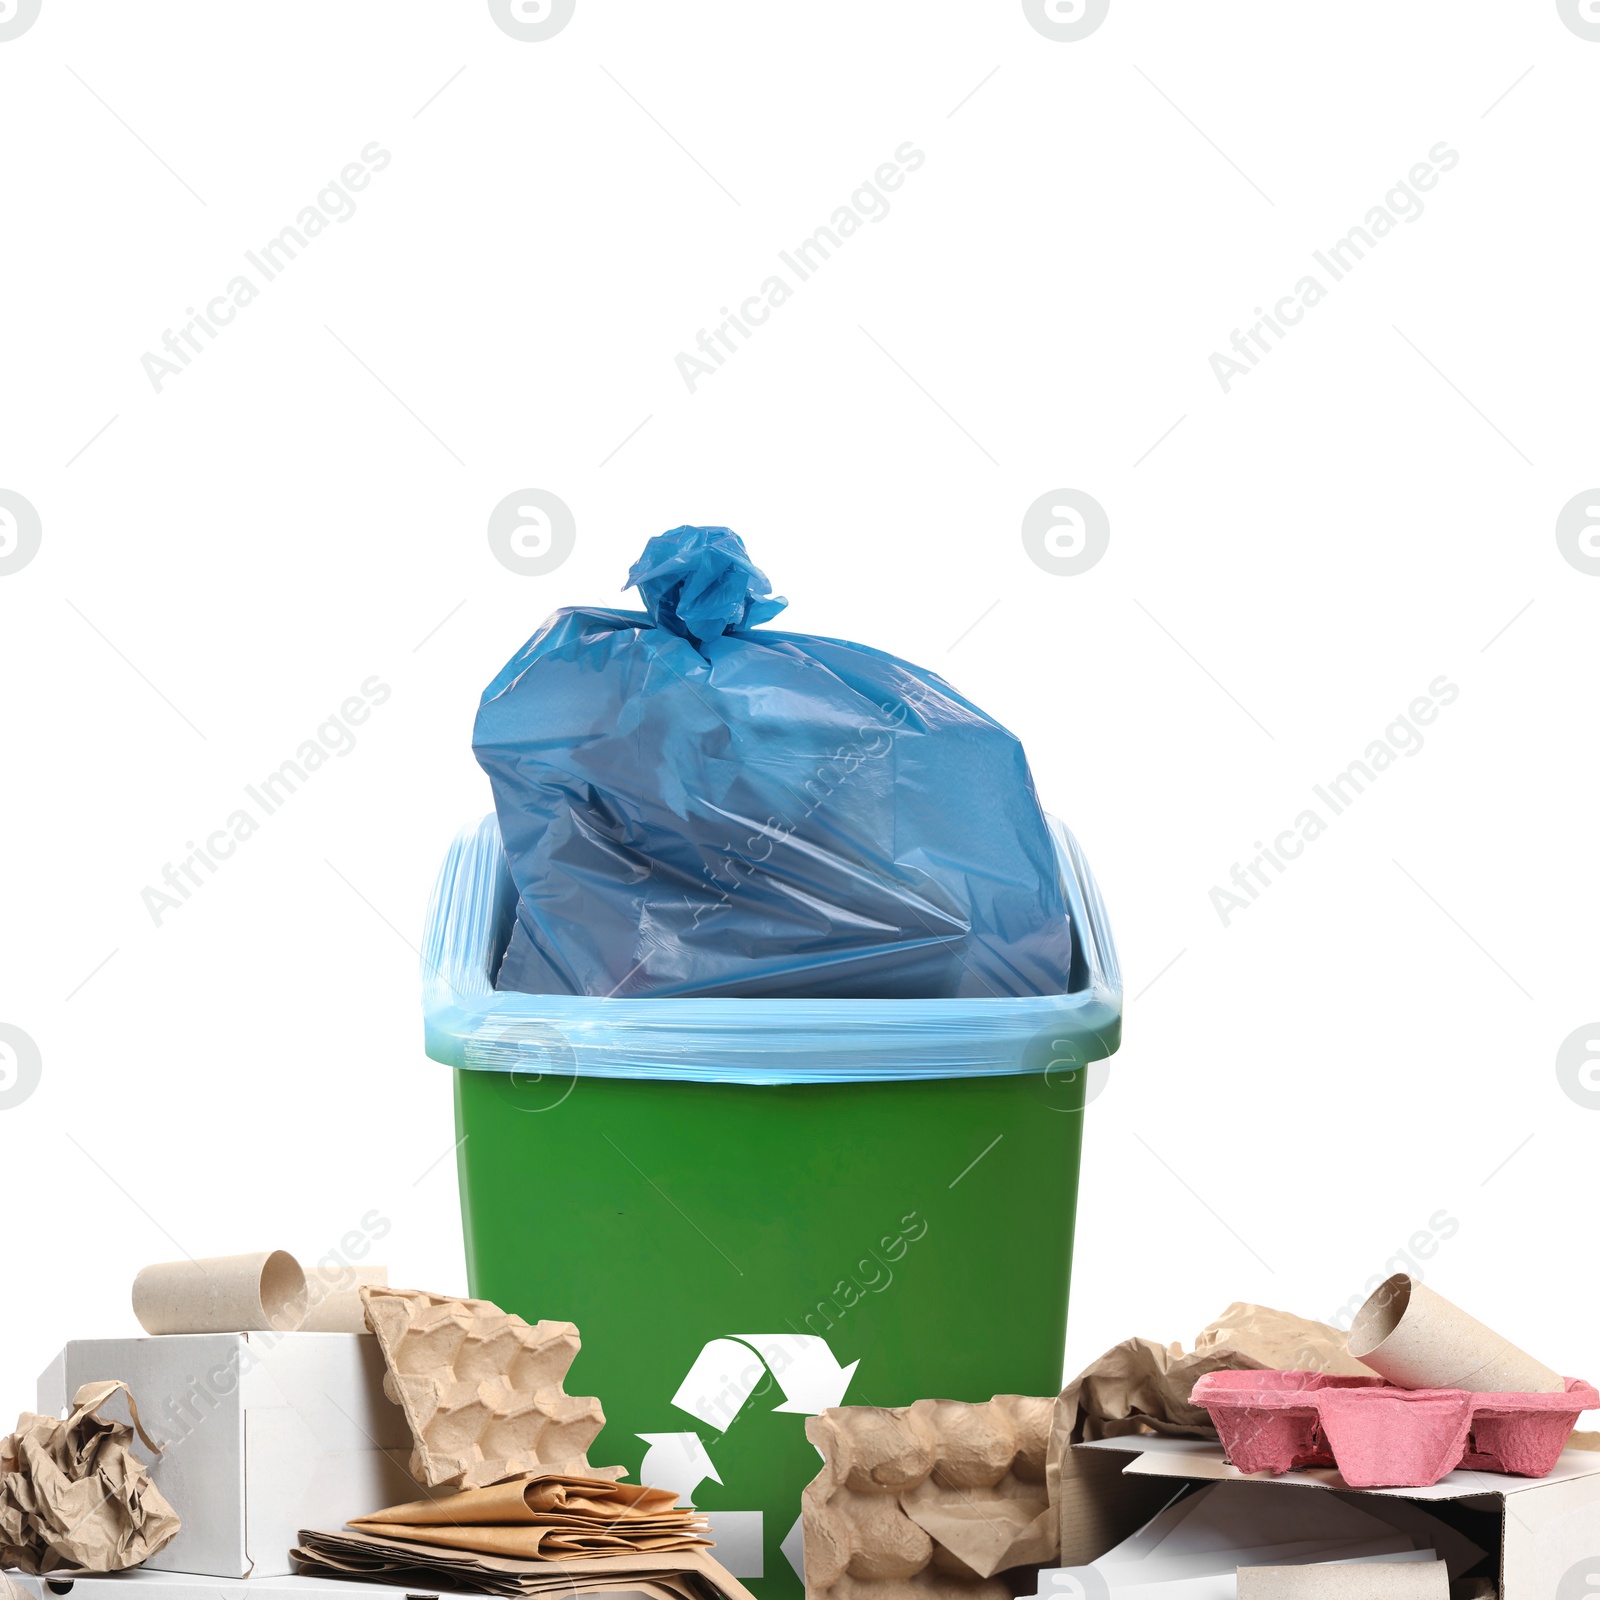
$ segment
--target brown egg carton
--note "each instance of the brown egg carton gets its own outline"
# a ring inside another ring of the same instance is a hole
[[[598,1398],[568,1396],[561,1386],[580,1347],[579,1332],[572,1323],[542,1320],[532,1325],[486,1301],[455,1298],[370,1284],[359,1291],[367,1322],[379,1341],[386,1364],[384,1392],[404,1410],[414,1441],[409,1471],[426,1487],[475,1488],[540,1469],[590,1473],[586,1453],[605,1421]]]
[[[994,1574],[1013,1567],[1052,1561],[1058,1541],[1046,1483],[1046,1461],[1054,1399],[1004,1395],[983,1403],[923,1399],[905,1408],[839,1407],[807,1420],[806,1435],[823,1456],[824,1468],[801,1496],[807,1596],[835,1600],[1010,1600],[1010,1588]]]

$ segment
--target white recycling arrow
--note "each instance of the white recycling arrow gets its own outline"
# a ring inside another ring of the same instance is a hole
[[[840,1404],[859,1364],[859,1360],[844,1368],[840,1366],[825,1339],[817,1336],[786,1334],[782,1335],[743,1335],[739,1336],[759,1351],[784,1393],[786,1401],[773,1409],[778,1412],[814,1415]]]
[[[763,1374],[763,1364],[750,1346],[734,1339],[715,1338],[705,1345],[672,1399],[673,1405],[718,1431],[726,1431]]]
[[[641,1484],[675,1491],[681,1504],[692,1504],[699,1485],[707,1477],[718,1484],[722,1482],[698,1434],[693,1432],[637,1434],[649,1447],[640,1466],[638,1477]]]
[[[812,1415],[841,1403],[859,1361],[841,1368],[823,1337],[793,1334],[747,1334],[710,1340],[703,1348],[671,1403],[712,1427],[725,1432],[762,1379],[768,1370],[785,1396],[774,1411]]]
[[[798,1517],[780,1545],[780,1549],[801,1582],[805,1583],[803,1528],[803,1519]]]

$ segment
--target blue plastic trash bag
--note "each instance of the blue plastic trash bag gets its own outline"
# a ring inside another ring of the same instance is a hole
[[[474,728],[474,752],[490,778],[518,907],[496,988],[537,994],[907,999],[1056,995],[1069,989],[1074,941],[1059,862],[1018,740],[934,674],[864,645],[758,628],[785,606],[730,529],[681,527],[651,539],[629,576],[648,611],[560,609],[486,688]]]

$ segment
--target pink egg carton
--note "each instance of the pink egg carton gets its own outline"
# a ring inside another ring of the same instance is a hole
[[[1349,1377],[1299,1371],[1225,1371],[1208,1372],[1195,1383],[1192,1400],[1209,1411],[1231,1463],[1241,1471],[1279,1473],[1303,1467],[1335,1467],[1349,1487],[1429,1487],[1457,1468],[1540,1478],[1553,1469],[1582,1411],[1600,1405],[1600,1392],[1584,1381],[1567,1378],[1565,1393],[1476,1393],[1454,1389],[1402,1389],[1379,1378]]]

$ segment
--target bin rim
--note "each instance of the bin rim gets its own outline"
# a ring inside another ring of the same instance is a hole
[[[429,903],[421,959],[426,1054],[459,1069],[508,1072],[522,1078],[587,1076],[749,1084],[870,1082],[1007,1075],[1085,1065],[1113,1054],[1120,1042],[1123,985],[1112,935],[1097,885],[1075,837],[1059,820],[1048,818],[1082,967],[1076,988],[1048,996],[895,1000],[654,997],[608,998],[495,991],[490,964],[503,952],[517,902],[494,813],[459,830],[445,857]]]

